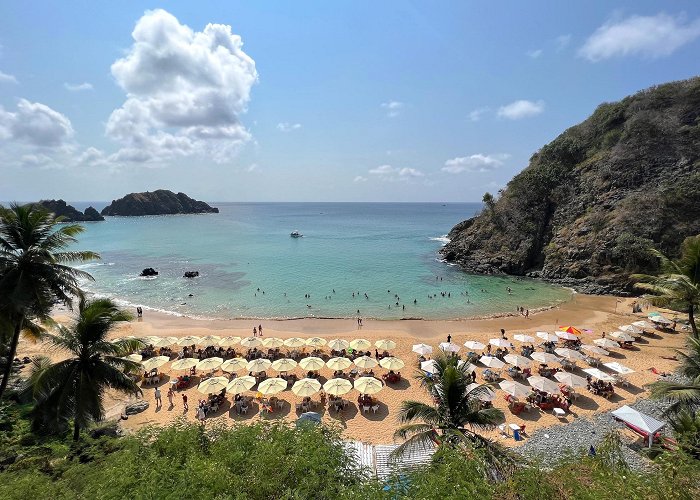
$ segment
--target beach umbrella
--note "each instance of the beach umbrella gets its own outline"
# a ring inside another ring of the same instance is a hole
[[[464,346],[475,351],[482,350],[486,347],[483,343],[476,341],[465,341]]]
[[[279,372],[286,372],[296,369],[297,363],[295,360],[287,358],[283,358],[277,360],[272,363],[271,368]]]
[[[428,373],[433,374],[437,373],[437,367],[438,367],[437,363],[433,360],[426,360],[428,361],[421,362],[421,370]]]
[[[650,318],[654,316],[662,316],[661,313],[655,311],[647,313],[649,318]]]
[[[288,385],[287,380],[280,378],[268,378],[259,384],[258,388],[258,392],[264,395],[271,395],[276,394],[286,389]]]
[[[363,351],[368,349],[371,345],[371,344],[368,340],[359,338],[361,339],[356,339],[352,340],[349,344],[349,347],[355,350],[358,350]]]
[[[560,358],[553,354],[544,352],[535,352],[530,355],[532,359],[546,364],[551,363],[555,363],[560,362]]]
[[[265,338],[262,342],[262,345],[267,348],[278,348],[283,346],[284,345],[284,341],[282,339],[274,337],[267,337],[269,338]]]
[[[246,375],[246,376],[237,377],[230,381],[226,387],[227,391],[236,394],[238,394],[251,389],[256,383],[255,377]]]
[[[452,342],[443,342],[439,344],[439,348],[444,352],[457,352],[460,350],[460,346]]]
[[[200,393],[207,394],[212,394],[220,392],[226,389],[229,383],[228,379],[225,377],[212,377],[202,382],[198,385],[197,389]]]
[[[157,342],[162,338],[158,336],[146,336],[140,339],[144,344],[148,345],[152,345],[156,342]]]
[[[323,347],[328,342],[323,338],[317,337],[313,337],[306,340],[306,345],[311,347],[318,348]]]
[[[650,314],[649,319],[649,320],[657,324],[670,324],[673,322],[661,315],[651,316]]]
[[[535,342],[535,338],[531,336],[523,334],[517,334],[513,336],[514,340],[525,343],[530,343]]]
[[[169,362],[170,358],[167,356],[158,356],[151,358],[141,362],[141,364],[145,371],[149,371],[155,368],[161,367],[163,365]]]
[[[596,368],[589,368],[581,370],[584,372],[599,380],[607,382],[613,382],[614,378],[608,374]]]
[[[245,337],[247,338],[243,338],[240,342],[240,345],[247,348],[252,348],[260,346],[262,343],[260,339],[256,337]]]
[[[525,367],[530,366],[531,360],[523,356],[511,353],[505,356],[504,359],[506,362],[514,366],[521,367]]]
[[[618,327],[620,331],[622,331],[631,334],[639,335],[643,333],[643,330],[632,324],[628,324],[630,325],[623,325]]]
[[[399,370],[403,368],[405,364],[401,359],[394,357],[387,357],[380,360],[379,365],[388,370]]]
[[[304,397],[308,397],[313,395],[317,393],[321,388],[321,384],[318,380],[309,378],[305,378],[295,382],[291,389],[294,394],[298,396]]]
[[[654,328],[654,326],[648,322],[643,320],[642,320],[631,323],[632,325],[642,329],[650,329]]]
[[[470,392],[479,388],[482,388],[478,391],[479,393],[478,398],[482,401],[487,402],[492,401],[496,398],[496,394],[489,388],[480,384],[476,383],[472,383],[467,386],[467,392]]]
[[[536,336],[544,341],[555,342],[559,340],[559,337],[553,334],[551,334],[547,332],[542,332],[538,331],[537,333],[536,331]]]
[[[560,338],[565,340],[569,340],[573,341],[578,340],[578,336],[574,334],[566,331],[560,331],[555,334]]]
[[[197,363],[196,368],[198,370],[205,371],[214,370],[218,368],[222,365],[223,359],[219,357],[213,357],[207,358],[202,360]]]
[[[510,395],[517,398],[523,398],[528,396],[532,392],[531,388],[520,383],[513,381],[504,380],[499,383],[499,387],[505,392]]]
[[[581,349],[587,352],[594,354],[605,355],[609,355],[609,352],[602,348],[596,345],[589,345],[585,344],[581,346]]]
[[[532,376],[527,379],[529,384],[534,388],[541,391],[552,394],[559,393],[560,391],[558,385],[554,382],[544,377],[540,376]]]
[[[607,338],[601,338],[593,340],[593,344],[594,344],[599,347],[607,349],[613,349],[618,348],[620,347],[618,343]]]
[[[172,370],[182,371],[183,370],[188,370],[197,365],[199,360],[195,358],[183,358],[173,362],[171,366]]]
[[[335,357],[330,359],[326,362],[326,366],[331,369],[335,371],[336,370],[343,370],[348,368],[352,365],[352,361],[350,359],[343,357]]]
[[[151,339],[153,340],[150,343],[152,346],[158,348],[167,347],[175,343],[177,343],[177,339],[176,338],[174,343],[173,341],[174,337],[156,337]]]
[[[352,383],[348,380],[340,378],[329,379],[323,386],[323,390],[329,395],[338,396],[343,395],[349,392],[353,387]]]
[[[383,383],[379,379],[372,377],[361,377],[356,379],[354,383],[354,388],[362,394],[375,394],[381,391],[383,387]]]
[[[140,363],[142,359],[143,359],[141,354],[131,354],[122,358],[122,359],[133,362]]]
[[[354,360],[354,364],[359,368],[366,369],[370,369],[376,367],[378,363],[374,359],[367,356],[362,356]]]
[[[348,348],[350,344],[347,340],[339,339],[334,339],[328,342],[328,347],[332,350],[336,351],[340,351]]]
[[[604,363],[603,365],[608,368],[622,375],[626,375],[636,372],[628,367],[621,364],[617,362],[610,362],[608,363]]]
[[[556,354],[562,358],[569,360],[585,360],[584,356],[580,353],[578,351],[566,348],[557,348],[555,350]]]
[[[179,339],[178,344],[182,346],[186,346],[195,345],[199,344],[200,338],[201,337],[189,335]]]
[[[240,370],[246,368],[247,364],[247,360],[243,358],[239,357],[224,361],[220,368],[222,371],[229,372],[235,372]]]
[[[493,338],[489,340],[490,344],[495,346],[498,347],[511,348],[513,347],[511,343],[508,340],[500,338]]]
[[[619,341],[626,342],[630,342],[634,341],[634,337],[624,332],[618,331],[616,331],[609,334],[609,337],[613,338]]]
[[[241,337],[235,336],[226,336],[228,337],[224,337],[219,340],[218,345],[223,347],[227,347],[238,344],[241,340]]]
[[[325,366],[325,362],[321,358],[317,357],[308,357],[300,360],[299,365],[302,369],[307,370],[316,371],[321,369]]]
[[[412,351],[418,354],[423,355],[429,354],[433,352],[433,348],[431,346],[421,343],[412,346]]]
[[[505,363],[499,359],[495,357],[489,356],[481,356],[479,360],[481,363],[490,368],[499,369],[503,368],[505,365]]]
[[[246,368],[249,372],[258,373],[266,370],[270,368],[272,363],[270,360],[263,358],[258,358],[247,363]]]
[[[198,344],[207,347],[217,345],[221,339],[221,337],[214,335],[210,335],[202,337],[201,337]]]
[[[582,331],[572,326],[560,326],[559,329],[560,331],[569,333],[578,336],[582,335]]]
[[[384,340],[379,340],[375,342],[375,347],[382,350],[391,350],[396,348],[396,342],[386,339],[382,339]]]
[[[458,367],[461,368],[466,364],[468,365],[463,369],[468,373],[473,373],[477,368],[477,366],[464,360],[460,360],[459,362],[458,360]]]
[[[561,383],[573,388],[581,388],[587,386],[587,380],[580,376],[566,372],[558,372],[554,374],[554,378]]]
[[[284,345],[291,348],[297,348],[302,347],[306,345],[306,341],[304,339],[296,337],[292,337],[285,340],[284,341]]]

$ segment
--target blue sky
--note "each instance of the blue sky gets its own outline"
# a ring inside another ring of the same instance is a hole
[[[478,201],[486,190],[495,192],[526,165],[531,154],[568,127],[586,118],[600,102],[616,100],[654,84],[697,76],[700,64],[700,4],[695,1],[564,2],[356,1],[346,2],[223,2],[3,2],[0,11],[0,200],[28,200],[59,197],[69,200],[111,200],[129,192],[168,188],[210,201]]]

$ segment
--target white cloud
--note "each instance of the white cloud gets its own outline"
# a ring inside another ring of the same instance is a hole
[[[518,100],[500,107],[497,113],[499,117],[515,120],[538,115],[544,111],[544,102],[540,100],[536,102],[525,100]]]
[[[247,167],[246,170],[246,171],[250,173],[258,170],[259,168],[259,166],[255,163],[253,163]]]
[[[277,129],[283,132],[288,132],[299,129],[303,126],[299,123],[295,123],[293,124],[286,122],[282,122],[277,124]]]
[[[357,183],[362,182],[366,182],[368,179],[369,178],[359,175],[353,179],[353,182]]]
[[[457,174],[465,171],[470,172],[486,172],[497,168],[503,164],[503,161],[509,158],[510,154],[498,154],[486,155],[480,153],[465,157],[458,157],[447,160],[441,170],[448,173]]]
[[[132,33],[134,41],[126,56],[114,62],[111,71],[118,84],[128,94],[124,104],[112,112],[106,126],[107,135],[123,144],[123,148],[111,157],[116,161],[146,162],[196,154],[209,156],[220,163],[227,160],[252,137],[239,120],[250,100],[250,92],[258,77],[254,60],[243,51],[241,37],[233,33],[229,25],[209,24],[199,33],[182,24],[169,12],[159,9],[146,12],[138,21]]]
[[[15,76],[10,74],[5,73],[1,71],[0,72],[0,83],[18,83],[18,82]]]
[[[369,174],[376,176],[382,179],[391,181],[400,180],[406,181],[414,178],[424,177],[424,173],[414,168],[400,168],[385,164],[369,170]]]
[[[572,35],[570,34],[559,35],[555,40],[555,42],[557,46],[557,52],[560,52],[568,47],[572,39]]]
[[[64,88],[65,88],[70,91],[80,91],[93,90],[93,86],[91,83],[87,82],[83,82],[78,84],[64,83]]]
[[[57,148],[65,145],[72,137],[74,133],[71,122],[67,117],[44,104],[31,102],[25,99],[19,99],[16,111],[7,111],[0,105],[0,139],[42,148]]]
[[[579,51],[579,55],[592,62],[596,62],[606,59],[631,55],[636,55],[654,58],[670,55],[684,45],[700,37],[700,18],[688,23],[683,15],[675,17],[662,12],[654,16],[641,16],[635,15],[616,22],[610,21],[599,27],[586,41]]]
[[[533,59],[537,59],[538,58],[542,55],[543,51],[542,49],[537,49],[535,50],[530,50],[526,52],[526,55],[531,58]]]
[[[491,110],[487,107],[480,107],[482,108],[478,108],[471,111],[468,116],[471,121],[476,122],[480,120],[484,114]]]
[[[391,118],[398,116],[405,105],[403,102],[397,101],[392,100],[392,101],[385,102],[381,104],[381,107],[387,110],[387,116]]]

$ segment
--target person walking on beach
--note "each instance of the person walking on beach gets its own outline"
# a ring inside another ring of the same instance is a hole
[[[257,337],[257,329],[254,325],[253,330],[253,337]]]
[[[162,406],[161,392],[159,388],[155,386],[154,392],[156,405],[156,409],[160,409]]]
[[[184,392],[182,395],[183,406],[183,410],[185,411],[188,411],[188,399],[186,394]]]
[[[529,317],[529,309],[527,309],[525,315],[526,319],[530,318]]]
[[[169,409],[172,409],[174,406],[173,397],[174,399],[174,392],[172,387],[168,388],[167,397],[169,401]]]
[[[141,306],[139,306],[135,309],[137,309],[137,317],[140,318],[142,317],[143,313]]]
[[[452,335],[448,334],[447,339],[447,343],[450,343],[451,341],[451,336]]]
[[[262,325],[259,325],[258,330],[260,338],[261,337],[263,336],[263,329]]]
[[[505,329],[502,328],[500,331],[501,331],[501,338],[505,340],[507,340],[507,338],[505,334]]]

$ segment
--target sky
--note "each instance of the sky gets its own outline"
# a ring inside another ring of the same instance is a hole
[[[54,197],[74,201],[108,201],[139,190],[172,189],[206,201],[480,201],[485,191],[496,192],[527,164],[531,155],[567,128],[587,118],[600,103],[614,101],[652,85],[697,76],[700,69],[700,1],[561,1],[284,1],[110,2],[68,1],[0,2],[0,200],[30,201]]]

